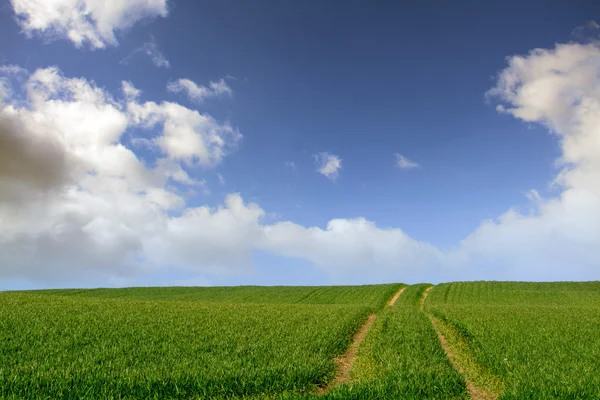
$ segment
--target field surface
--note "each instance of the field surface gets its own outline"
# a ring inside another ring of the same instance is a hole
[[[474,360],[484,368],[485,372],[498,379],[499,384],[495,385],[501,399],[600,399],[600,282],[521,283],[517,282],[470,282],[441,284],[433,288],[428,298],[426,309],[461,335],[467,344]]]
[[[115,289],[82,289],[42,290],[34,292],[37,294],[82,297],[89,297],[101,299],[154,300],[184,301],[210,303],[275,304],[338,304],[370,306],[380,308],[387,302],[402,285],[397,283],[387,285],[333,286],[270,286],[206,287],[146,287]]]
[[[255,397],[267,394],[308,393],[332,378],[335,371],[334,358],[342,353],[366,318],[389,300],[402,285],[376,285],[376,286],[313,288],[159,288],[10,292],[0,294],[0,398],[166,398]]]
[[[185,287],[49,290],[0,293],[0,399],[288,399],[600,399],[600,282],[521,283],[517,282],[459,282],[443,284],[339,286],[325,287]]]
[[[428,318],[419,308],[421,299],[426,288],[431,285],[423,284],[409,286],[398,299],[394,306],[386,308],[379,316],[359,352],[353,374],[353,383],[341,386],[324,398],[334,399],[468,399],[465,383],[461,376],[452,366],[446,355]]]

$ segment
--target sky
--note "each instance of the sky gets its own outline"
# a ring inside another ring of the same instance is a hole
[[[600,280],[600,24],[600,3],[593,1],[432,2],[296,1],[86,0],[7,0],[0,7],[0,290],[72,287],[106,287],[178,285],[315,285],[474,280]]]

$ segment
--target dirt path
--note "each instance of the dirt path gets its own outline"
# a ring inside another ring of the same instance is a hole
[[[335,378],[326,386],[318,390],[317,394],[323,394],[340,384],[350,382],[350,372],[354,363],[358,349],[376,319],[376,314],[371,314],[363,325],[355,335],[352,343],[343,355],[336,359],[335,361],[337,365]],[[404,287],[398,290],[398,291],[388,303],[387,307],[393,306],[406,287]]]
[[[389,307],[394,305],[397,300],[399,297],[403,292],[406,288],[407,287],[403,287],[397,292],[389,302],[387,306]]]
[[[420,309],[428,316],[436,332],[440,342],[446,354],[456,371],[462,375],[465,380],[469,395],[472,400],[496,400],[499,394],[490,393],[483,388],[477,386],[466,376],[465,372],[461,366],[457,361],[452,347],[441,333],[433,317],[429,314],[425,313],[424,306],[426,299],[433,286],[425,290],[421,299]]]
[[[427,297],[433,286],[430,286],[424,291],[420,302],[420,310],[421,312],[425,312],[424,309],[424,305]]]
[[[354,336],[352,344],[349,347],[344,354],[335,360],[337,364],[336,375],[335,379],[331,381],[328,385],[322,388],[318,392],[318,394],[324,394],[332,388],[340,384],[350,382],[350,371],[355,361],[357,350],[370,329],[376,318],[376,314],[371,314],[365,323]]]

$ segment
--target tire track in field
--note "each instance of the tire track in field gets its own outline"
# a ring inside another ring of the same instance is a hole
[[[425,312],[424,307],[427,297],[433,286],[429,286],[423,293],[420,304],[420,309],[429,319],[437,335],[441,345],[451,363],[457,372],[462,375],[464,380],[465,380],[469,396],[472,400],[494,400],[498,398],[499,393],[489,391],[482,387],[475,384],[467,375],[468,375],[465,370],[458,361],[455,355],[458,349],[455,348],[449,344],[447,339],[441,332],[436,321],[431,314]]]
[[[387,305],[388,307],[393,306],[399,297],[403,292],[406,288],[406,285],[405,287],[401,288],[392,298]]]
[[[335,359],[337,365],[335,378],[330,383],[323,387],[318,389],[317,394],[321,395],[326,393],[332,389],[332,388],[341,384],[350,382],[350,372],[354,363],[358,349],[371,328],[376,318],[376,314],[374,313],[369,315],[368,319],[361,327],[354,336],[352,344],[348,348],[343,355]],[[388,303],[387,307],[393,306],[398,298],[406,288],[406,286],[398,290],[398,291]]]

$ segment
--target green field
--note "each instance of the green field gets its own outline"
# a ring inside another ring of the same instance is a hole
[[[571,283],[471,282],[440,284],[431,291],[427,301],[427,309],[458,332],[466,341],[475,360],[488,372],[499,379],[503,390],[500,399],[600,399],[600,282]]]
[[[238,398],[251,399],[468,399],[467,380],[504,399],[600,399],[600,282],[568,283],[472,282],[435,285],[426,298],[424,309],[419,308],[428,284],[409,285],[391,308],[386,304],[405,284],[317,287],[187,287],[49,290],[0,293],[0,399],[135,399],[139,398],[168,399]],[[372,313],[377,317],[359,347],[347,381],[332,386],[339,368],[337,359],[349,348],[355,334]],[[432,317],[463,369],[459,374],[448,358],[429,317]]]
[[[467,399],[465,382],[452,366],[441,347],[436,334],[427,316],[419,310],[419,303],[425,289],[430,285],[410,285],[399,298],[394,307],[386,308],[379,316],[360,350],[355,367],[352,372],[355,383],[342,386],[331,392],[326,398],[339,399]]]
[[[369,314],[381,308],[402,285],[314,288],[307,287],[275,288],[248,287],[230,288],[153,288],[17,292],[0,294],[0,396],[7,398],[189,398],[260,396],[266,394],[309,393],[332,378],[335,367],[333,359],[342,353]]]
[[[397,284],[389,285],[335,286],[269,286],[209,287],[146,287],[115,289],[81,289],[45,290],[35,291],[36,294],[115,299],[142,300],[160,300],[220,303],[285,304],[341,304],[370,306],[380,308],[389,300],[398,289],[405,285]]]

